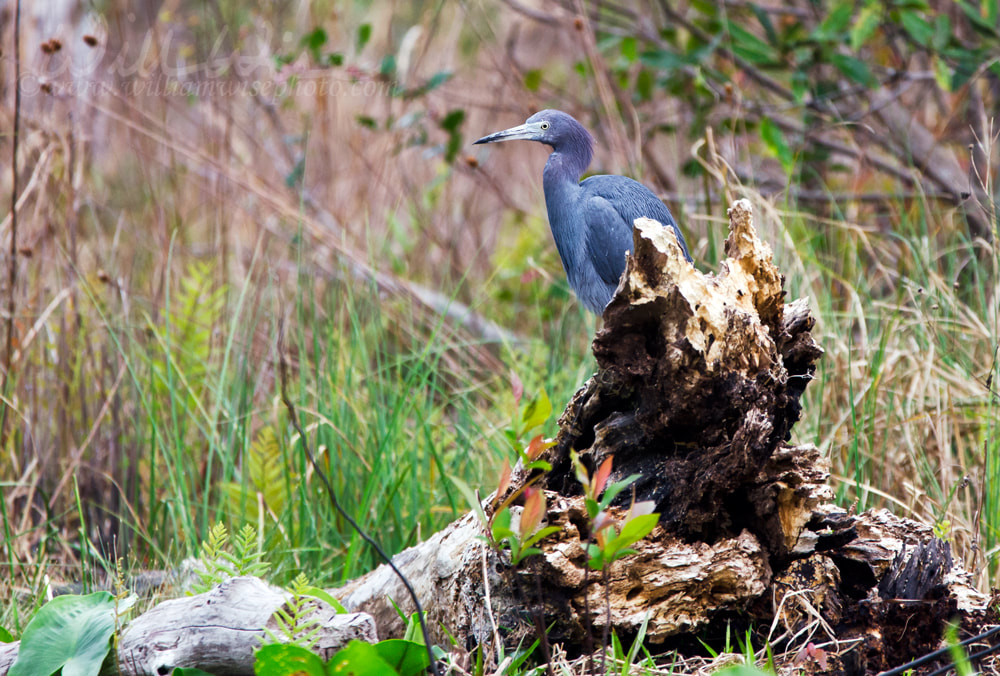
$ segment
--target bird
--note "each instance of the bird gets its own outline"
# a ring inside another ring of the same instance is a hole
[[[490,134],[475,141],[474,145],[521,139],[540,142],[553,148],[543,171],[543,189],[550,228],[571,289],[587,309],[599,316],[611,300],[625,266],[625,253],[633,250],[632,228],[635,218],[648,217],[672,229],[687,261],[692,260],[680,229],[666,205],[646,186],[633,179],[618,175],[593,175],[580,182],[593,157],[594,139],[582,124],[565,112],[549,109],[532,114],[524,124]]]

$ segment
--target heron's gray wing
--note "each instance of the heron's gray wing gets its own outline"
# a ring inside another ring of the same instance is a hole
[[[628,177],[609,175],[596,175],[580,183],[586,197],[600,197],[607,201],[627,225],[629,249],[631,252],[631,234],[632,224],[636,218],[643,217],[651,218],[674,229],[685,256],[690,260],[686,244],[674,218],[664,203],[644,185]]]
[[[587,257],[593,264],[598,277],[610,288],[609,295],[617,285],[625,266],[625,252],[633,249],[632,223],[627,221],[608,199],[594,194],[582,202],[585,233],[584,243]]]

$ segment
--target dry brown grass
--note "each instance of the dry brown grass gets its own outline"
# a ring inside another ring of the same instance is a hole
[[[170,1],[146,16],[112,9],[95,28],[78,15],[60,27],[33,15],[23,28],[25,68],[40,88],[24,99],[18,169],[21,180],[18,270],[9,429],[1,449],[0,480],[11,531],[24,535],[4,557],[27,564],[23,587],[34,588],[48,561],[76,561],[77,489],[90,527],[114,534],[113,514],[130,514],[139,539],[153,542],[159,536],[143,531],[148,504],[135,503],[152,470],[138,462],[141,410],[118,339],[153,345],[145,324],[162,318],[168,292],[193,261],[211,261],[216,284],[230,289],[230,304],[245,287],[252,332],[236,337],[259,367],[252,381],[253,409],[265,416],[271,407],[275,321],[293,316],[297,285],[310,276],[317,294],[376,278],[384,295],[386,321],[398,324],[401,343],[418,344],[430,336],[459,345],[445,359],[450,372],[466,374],[463,387],[497,388],[508,367],[502,352],[469,347],[469,334],[457,327],[435,334],[439,307],[413,300],[431,289],[531,341],[566,341],[567,356],[586,350],[587,333],[538,323],[531,303],[507,308],[495,298],[496,287],[562,276],[547,236],[539,176],[547,150],[531,144],[484,150],[467,145],[479,135],[512,125],[541,107],[560,107],[586,120],[599,140],[594,173],[627,172],[681,199],[670,202],[698,259],[715,257],[726,191],[753,198],[765,238],[772,241],[793,296],[809,295],[819,311],[818,333],[827,352],[796,437],[819,443],[833,458],[843,499],[884,505],[941,527],[987,588],[998,541],[995,487],[986,454],[996,452],[996,366],[998,281],[996,240],[963,241],[959,215],[936,201],[913,198],[804,213],[747,186],[782,179],[773,159],[762,158],[756,136],[736,128],[710,135],[650,134],[662,122],[684,129],[691,123],[684,104],[663,94],[639,105],[613,77],[594,36],[596,22],[579,17],[572,4],[550,8],[551,23],[535,21],[506,6],[475,2],[411,8],[286,5],[256,14],[238,30],[221,31],[229,19]],[[323,69],[305,56],[278,70],[273,61],[317,25],[327,29],[330,50],[344,52],[346,65]],[[246,72],[195,72],[172,80],[161,71],[164,64],[210,64],[220,34],[219,54],[255,55]],[[459,160],[448,165],[441,154],[448,135],[437,125],[452,109],[466,110]],[[124,55],[118,65],[77,76],[59,65],[98,52]],[[6,60],[0,74],[0,128],[11,128],[11,70]],[[393,97],[393,86],[414,89],[443,70],[454,76],[430,93]],[[755,94],[751,82],[737,79],[748,90],[718,105],[729,115]],[[295,96],[249,95],[253,83],[271,88],[296,83]],[[876,180],[859,159],[845,191]],[[686,179],[681,167],[693,156],[709,169],[706,178]],[[355,30],[362,21],[374,27],[369,45],[355,51]],[[389,80],[378,75],[385,54],[394,54],[399,71]],[[230,328],[228,315],[212,328],[217,351]],[[524,88],[525,72],[538,68],[543,73],[536,92]],[[56,539],[36,537],[45,522],[61,529]],[[55,36],[63,50],[46,54],[38,46]],[[997,152],[983,139],[988,168],[997,166]],[[203,95],[221,82],[231,88],[228,94]],[[10,172],[2,171],[0,190],[10,192]],[[0,157],[9,158],[9,138],[1,138]],[[0,240],[7,240],[9,218],[0,223]],[[83,33],[97,37],[97,48],[83,43]],[[36,547],[41,542],[62,544],[60,551]],[[590,75],[580,76],[572,66],[584,62]],[[988,194],[994,178],[979,176]],[[899,189],[881,177],[878,189]],[[126,72],[140,62],[149,73]]]

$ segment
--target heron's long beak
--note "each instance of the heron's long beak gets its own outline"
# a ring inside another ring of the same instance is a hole
[[[505,130],[496,132],[492,134],[485,136],[474,142],[474,144],[482,144],[502,141],[523,139],[524,140],[533,140],[538,132],[532,125],[524,124]]]

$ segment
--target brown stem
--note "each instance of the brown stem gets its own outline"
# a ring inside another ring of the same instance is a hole
[[[12,136],[12,159],[11,163],[12,181],[11,204],[11,228],[9,250],[8,283],[9,294],[7,306],[5,355],[4,357],[2,383],[0,387],[3,402],[0,417],[0,447],[6,447],[6,424],[10,407],[7,389],[10,381],[10,373],[12,366],[14,319],[16,307],[15,297],[17,278],[17,212],[18,182],[17,163],[21,98],[20,79],[20,28],[21,1],[17,0],[15,6],[14,39],[14,58],[15,68],[14,91],[14,114]]]

